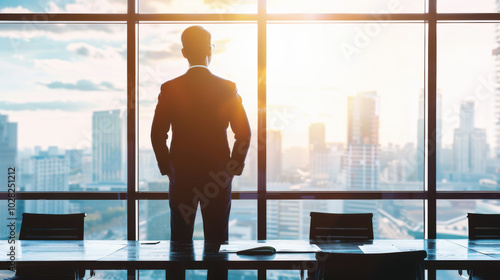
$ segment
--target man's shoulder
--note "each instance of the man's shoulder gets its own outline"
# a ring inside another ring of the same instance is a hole
[[[219,83],[232,90],[236,89],[236,84],[232,81],[221,77],[214,74],[211,74],[213,80]]]
[[[184,79],[185,74],[184,74],[166,81],[161,85],[161,88],[168,87],[170,85],[175,85],[177,83],[181,82],[182,79]]]

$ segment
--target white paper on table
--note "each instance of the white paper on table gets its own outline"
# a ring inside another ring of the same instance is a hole
[[[401,251],[394,246],[392,245],[360,245],[359,247],[365,254],[370,253],[386,253],[395,252],[399,252]]]
[[[225,244],[221,245],[219,252],[224,253],[234,253],[238,251],[243,250],[265,246],[271,246],[275,248],[277,253],[310,253],[321,252],[321,249],[317,245],[313,244],[283,244],[261,243],[247,243],[245,244]]]

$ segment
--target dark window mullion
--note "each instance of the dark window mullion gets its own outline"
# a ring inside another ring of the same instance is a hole
[[[427,139],[427,147],[426,151],[427,155],[427,167],[428,165],[427,184],[428,196],[427,205],[428,209],[427,214],[427,222],[428,226],[427,231],[427,237],[431,239],[435,239],[437,230],[436,195],[436,167],[437,169],[436,160],[437,147],[436,144],[436,133],[442,133],[437,131],[436,119],[437,75],[437,21],[436,4],[437,0],[429,0],[429,11],[428,34],[428,72],[428,113],[427,124],[428,128]]]
[[[258,3],[258,55],[258,131],[257,139],[258,151],[258,188],[257,206],[258,218],[257,216],[258,240],[267,239],[266,226],[267,207],[266,192],[266,142],[267,128],[266,109],[267,105],[266,88],[266,77],[267,59],[266,55],[267,47],[267,35],[266,0],[259,0]]]
[[[128,0],[127,35],[127,240],[138,240],[138,202],[136,197],[137,187],[136,169],[137,165],[136,141],[137,137],[136,108],[136,44],[137,37],[135,21],[136,22],[135,0]]]

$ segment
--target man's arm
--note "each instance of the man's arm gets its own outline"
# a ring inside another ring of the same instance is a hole
[[[169,150],[166,141],[168,138],[168,133],[170,128],[171,122],[169,115],[168,108],[166,105],[164,89],[162,85],[162,89],[158,97],[158,103],[155,110],[155,114],[153,119],[151,133],[151,140],[153,149],[157,160],[158,166],[162,175],[166,175],[170,176],[172,171],[170,167],[169,156]]]
[[[251,132],[249,124],[246,113],[242,104],[242,100],[240,96],[236,93],[235,101],[234,103],[230,121],[231,128],[235,135],[235,140],[232,151],[231,155],[231,159],[226,168],[228,172],[232,175],[241,175],[244,167],[244,162],[249,149],[250,142],[251,136]]]

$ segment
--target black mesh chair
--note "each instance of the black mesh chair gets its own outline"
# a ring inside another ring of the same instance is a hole
[[[500,239],[500,214],[487,214],[467,213],[468,221],[468,232],[469,240],[492,239]],[[466,279],[479,280],[487,280],[500,279],[500,269],[495,271],[475,270],[468,270],[469,278],[463,276],[461,271],[459,271],[460,276]]]
[[[311,219],[310,224],[310,234],[309,238],[311,243],[326,243],[338,240],[369,240],[374,238],[373,233],[373,213],[333,213],[311,212],[310,215]],[[313,271],[308,271],[308,279],[314,279],[315,277]],[[301,271],[301,280],[303,277],[303,271]]]
[[[84,236],[84,223],[85,213],[69,214],[45,214],[23,213],[19,239],[22,240],[83,240]],[[5,280],[38,280],[53,279],[64,280],[83,279],[86,270],[78,270],[57,266],[32,267],[18,263],[17,268],[16,275]],[[91,277],[95,275],[92,270],[90,273]]]
[[[424,260],[427,255],[426,251],[417,251],[395,252],[387,253],[367,254],[339,253],[317,253],[317,257],[319,264],[318,272],[316,274],[316,280],[329,280],[333,279],[338,280],[425,280],[425,275]]]

